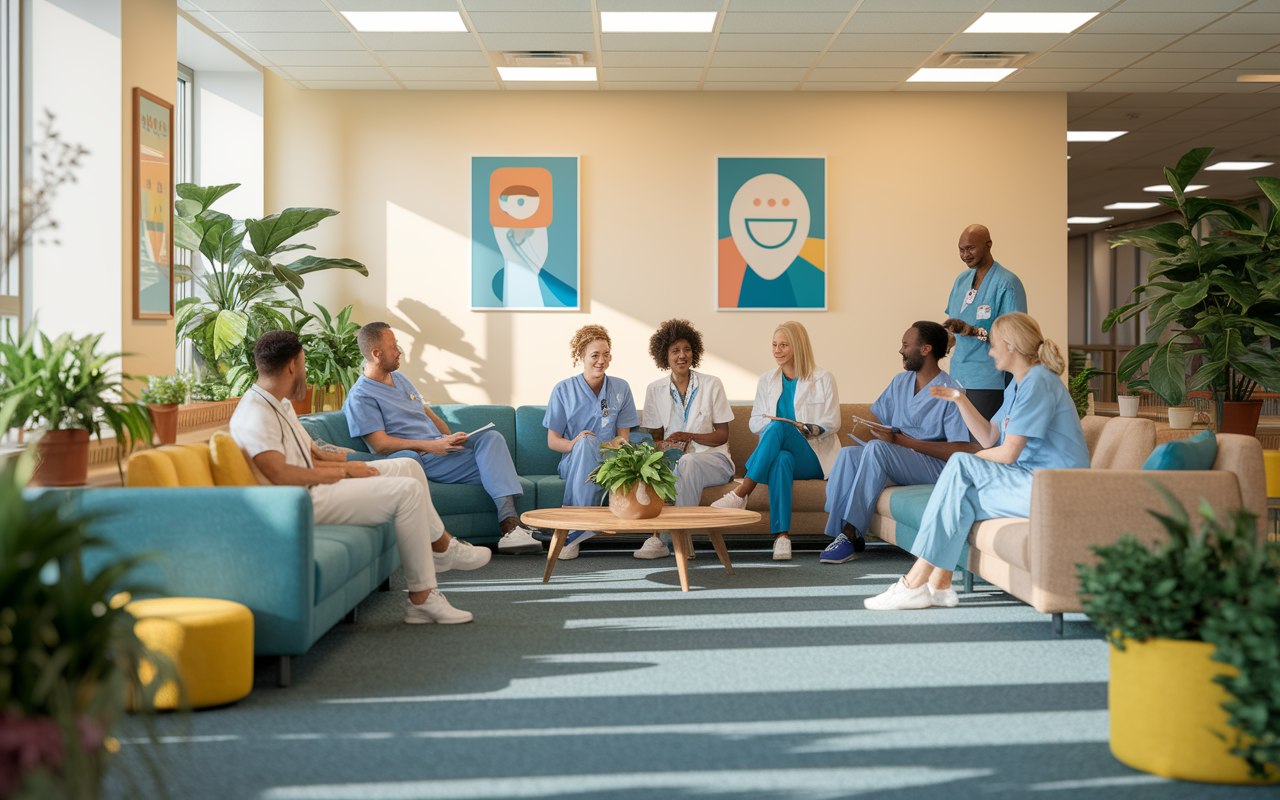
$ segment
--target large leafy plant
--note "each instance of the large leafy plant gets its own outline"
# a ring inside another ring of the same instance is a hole
[[[300,233],[316,228],[321,221],[340,212],[324,208],[289,208],[261,219],[238,220],[213,209],[213,204],[240,184],[204,187],[180,183],[175,189],[180,198],[175,205],[175,246],[203,256],[205,268],[177,266],[178,277],[193,280],[203,296],[187,297],[177,303],[177,338],[189,338],[208,366],[222,362],[225,371],[229,359],[244,362],[254,341],[264,331],[289,327],[288,309],[301,307],[300,290],[305,286],[304,274],[331,269],[347,269],[369,275],[364,264],[347,258],[327,258],[308,255],[283,264],[280,256],[300,250],[315,250],[311,244],[289,242]]]
[[[173,375],[155,375],[147,376],[147,385],[141,390],[140,401],[147,404],[179,404],[185,401],[190,385],[189,379],[183,373]]]
[[[359,348],[357,337],[360,325],[349,320],[354,307],[348,304],[335,318],[323,305],[314,304],[321,316],[312,318],[313,332],[304,333],[302,337],[306,359],[308,383],[320,387],[340,386],[347,392],[359,378],[364,360]]]
[[[617,448],[601,447],[602,461],[587,479],[612,492],[626,493],[639,482],[651,489],[665,502],[673,502],[676,497],[676,477],[663,451],[658,451],[650,441],[638,443],[626,443]]]
[[[1127,381],[1148,361],[1150,388],[1172,406],[1184,405],[1187,390],[1212,389],[1227,400],[1247,400],[1259,385],[1269,391],[1280,391],[1280,353],[1271,348],[1280,335],[1280,177],[1252,177],[1273,207],[1263,220],[1229,203],[1200,197],[1188,197],[1185,191],[1214,148],[1197,148],[1182,156],[1176,167],[1163,170],[1174,197],[1160,199],[1180,212],[1181,221],[1165,222],[1112,239],[1112,246],[1133,245],[1156,256],[1148,267],[1148,282],[1132,290],[1138,299],[1111,312],[1102,325],[1104,332],[1147,311],[1150,320],[1143,343],[1129,352],[1117,370],[1120,381]],[[1187,380],[1187,356],[1199,356],[1199,365]]]
[[[1235,667],[1239,674],[1215,678],[1232,696],[1223,706],[1236,733],[1230,751],[1248,762],[1252,774],[1261,777],[1267,769],[1280,767],[1280,545],[1259,539],[1255,514],[1234,509],[1224,521],[1204,502],[1199,509],[1204,522],[1196,531],[1183,507],[1167,490],[1153,482],[1165,497],[1171,514],[1152,513],[1163,525],[1169,540],[1152,550],[1128,534],[1113,545],[1093,547],[1100,560],[1094,565],[1078,565],[1083,605],[1093,624],[1118,648],[1123,649],[1125,640],[1169,639],[1202,641],[1215,645],[1214,659]]]

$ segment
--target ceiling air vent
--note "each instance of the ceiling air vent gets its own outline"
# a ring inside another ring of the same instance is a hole
[[[513,67],[580,67],[586,65],[586,55],[581,52],[528,51],[524,52],[502,52],[503,65]]]
[[[937,66],[944,67],[954,67],[1006,68],[1015,67],[1029,54],[1024,52],[965,52],[961,53],[945,53],[943,58]]]

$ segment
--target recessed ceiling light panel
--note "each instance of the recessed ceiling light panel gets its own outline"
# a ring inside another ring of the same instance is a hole
[[[1127,131],[1069,131],[1067,133],[1067,142],[1108,142],[1127,134]]]
[[[906,82],[964,82],[968,83],[991,82],[998,82],[1018,70],[1011,68],[994,68],[966,67],[964,68],[921,68],[908,78]]]
[[[1105,210],[1137,210],[1154,208],[1161,205],[1159,202],[1118,202],[1103,206]]]
[[[1253,82],[1266,83],[1280,83],[1280,74],[1241,74],[1236,77],[1236,82],[1249,83]]]
[[[1095,224],[1100,224],[1114,219],[1114,217],[1108,216],[1072,216],[1067,219],[1067,224],[1078,224],[1082,225]]]
[[[635,12],[603,11],[599,13],[601,18],[601,31],[605,33],[678,32],[708,33],[714,30],[717,12],[711,11],[685,12]]]
[[[455,11],[347,11],[342,14],[359,32],[468,32],[459,12]]]
[[[525,81],[569,82],[578,81],[597,81],[596,67],[497,67],[501,80],[510,82]]]
[[[1247,171],[1261,169],[1272,166],[1274,162],[1248,161],[1225,161],[1204,167],[1208,171]]]
[[[1070,33],[1096,17],[1099,12],[989,12],[984,14],[972,25],[963,32],[967,33]]]

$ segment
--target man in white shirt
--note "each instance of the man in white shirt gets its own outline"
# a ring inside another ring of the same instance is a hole
[[[260,379],[243,395],[229,423],[232,436],[251,458],[253,466],[270,484],[306,486],[312,496],[314,524],[378,525],[392,520],[408,587],[405,622],[455,624],[473,621],[472,613],[453,608],[437,588],[436,573],[454,569],[470,570],[485,565],[491,556],[487,549],[473,547],[450,536],[431,502],[425,473],[414,459],[396,458],[374,462],[346,461],[346,455],[320,450],[299,422],[290,401],[305,397],[305,357],[298,335],[289,331],[270,331],[259,338],[253,350]]]

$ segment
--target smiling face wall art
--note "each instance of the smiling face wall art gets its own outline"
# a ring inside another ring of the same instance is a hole
[[[795,309],[826,310],[825,239],[825,158],[719,158],[717,173],[718,195],[718,308],[722,310],[757,309]]]

